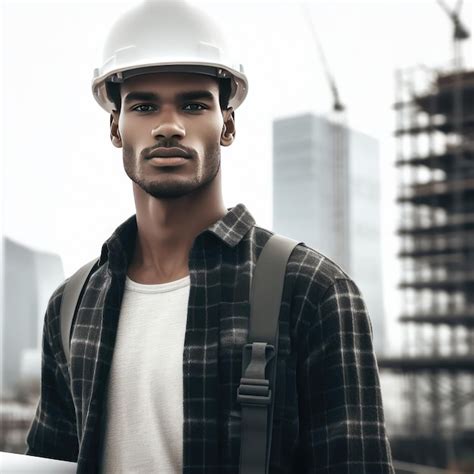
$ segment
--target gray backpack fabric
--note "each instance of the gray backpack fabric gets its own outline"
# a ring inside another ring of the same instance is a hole
[[[241,405],[241,431],[240,474],[268,474],[272,433],[272,428],[278,347],[278,321],[287,263],[291,253],[298,244],[305,244],[279,234],[273,234],[263,248],[256,264],[250,295],[250,314],[248,340],[242,351],[242,375],[237,392],[237,400]],[[68,280],[64,289],[60,310],[60,319],[62,346],[70,368],[70,341],[73,319],[87,281],[99,258],[95,258],[76,271]]]

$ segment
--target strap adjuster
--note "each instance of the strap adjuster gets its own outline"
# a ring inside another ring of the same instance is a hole
[[[271,403],[271,389],[268,388],[269,380],[262,380],[241,378],[237,393],[237,401],[241,403],[255,405],[267,405]]]
[[[275,355],[274,346],[267,343],[257,342],[246,344],[243,348],[243,367],[246,367],[244,375],[240,380],[240,384],[237,391],[237,401],[246,405],[269,405],[272,401],[272,392],[270,388],[269,380],[265,378],[265,371],[267,364]]]

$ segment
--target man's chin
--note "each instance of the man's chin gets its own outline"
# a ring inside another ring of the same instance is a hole
[[[196,190],[196,186],[174,186],[167,187],[166,185],[158,187],[154,186],[147,185],[143,186],[140,186],[144,192],[153,197],[157,199],[175,199],[183,197],[188,195],[192,193]]]

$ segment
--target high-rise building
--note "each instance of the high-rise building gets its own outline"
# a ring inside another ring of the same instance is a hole
[[[3,257],[4,267],[2,328],[1,388],[3,397],[13,397],[22,376],[22,369],[26,375],[36,373],[39,380],[41,365],[41,342],[44,317],[48,302],[54,290],[64,279],[64,273],[61,258],[57,255],[45,252],[36,251],[8,238],[3,238],[4,253]],[[31,349],[35,349],[39,352],[36,357],[32,357]],[[36,361],[36,368],[31,368],[31,361]]]
[[[309,113],[275,120],[273,124],[273,230],[289,237],[301,240],[311,247],[335,261],[352,277],[361,290],[368,309],[374,332],[374,345],[377,353],[383,352],[385,345],[385,325],[382,281],[380,219],[379,151],[377,140],[365,134],[348,128],[342,123]]]

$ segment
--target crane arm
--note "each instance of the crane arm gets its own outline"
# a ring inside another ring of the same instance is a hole
[[[307,4],[301,1],[300,5],[303,11],[303,16],[306,18],[315,43],[317,47],[327,80],[329,84],[333,97],[333,109],[336,111],[341,111],[345,110],[345,106],[341,103],[338,89],[336,84],[335,79],[331,72],[326,58],[312,21],[310,11]]]

